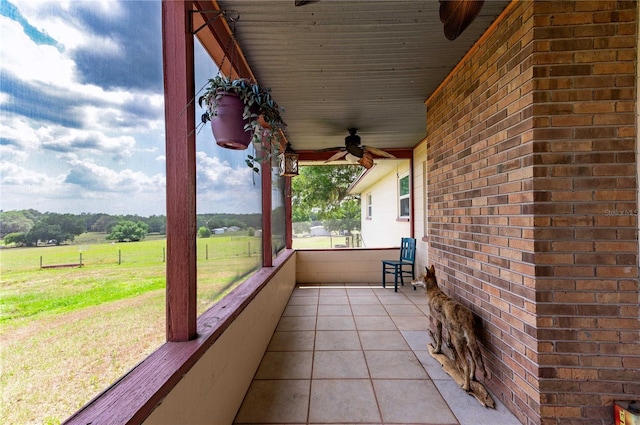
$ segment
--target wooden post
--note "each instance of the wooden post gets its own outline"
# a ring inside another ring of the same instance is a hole
[[[262,162],[261,167],[262,210],[262,240],[263,262],[263,267],[272,267],[273,264],[272,253],[272,189],[271,184],[272,178],[271,161],[267,160]],[[262,145],[271,152],[271,146],[265,141]]]
[[[285,245],[286,249],[292,249],[293,230],[292,227],[292,190],[291,185],[293,177],[286,176],[285,179],[285,194],[284,198],[285,216]]]
[[[189,13],[193,6],[191,1],[179,1],[163,0],[162,7],[164,92],[165,96],[166,160],[167,245],[166,288],[167,341],[173,342],[190,340],[196,336],[196,240],[197,224],[196,220],[195,121],[194,38],[191,33]]]

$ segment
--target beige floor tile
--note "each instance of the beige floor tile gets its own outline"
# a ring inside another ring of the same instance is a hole
[[[370,380],[312,380],[309,420],[312,423],[347,423],[380,422],[380,417],[372,386]]]
[[[362,351],[316,351],[314,356],[313,369],[313,379],[326,379],[369,378],[369,374],[365,358]]]
[[[317,331],[316,335],[315,350],[362,350],[356,331]]]
[[[237,415],[234,423],[240,424],[245,423],[306,423],[309,403],[310,385],[310,380],[254,380]]]
[[[365,355],[370,374],[373,379],[428,379],[429,377],[422,366],[420,362],[412,351],[365,351]]]
[[[349,304],[349,299],[346,295],[342,296],[329,296],[321,295],[319,298],[319,304],[323,305],[321,304],[328,305],[326,304],[335,305],[342,305]]]
[[[357,330],[395,330],[397,329],[393,321],[387,316],[354,316]]]
[[[307,330],[315,330],[316,326],[316,316],[285,316],[281,318],[276,329],[278,331],[284,331]]]
[[[275,331],[268,347],[267,351],[306,351],[314,349],[314,345],[315,331]]]
[[[288,305],[283,312],[283,316],[287,317],[288,316],[316,316],[318,308],[317,305]]]
[[[355,330],[356,328],[353,316],[318,316],[317,321],[317,330]]]
[[[300,305],[317,305],[319,300],[319,296],[299,296],[295,297],[291,297],[288,303],[289,306]]]
[[[318,307],[318,316],[323,315],[336,316],[340,315],[347,316],[351,316],[352,314],[351,308],[349,304],[343,305],[334,305],[320,304]]]
[[[405,297],[406,296],[399,294],[401,295],[389,296],[383,296],[379,297],[380,302],[384,305],[413,305],[413,303]]]
[[[477,402],[463,390],[450,378],[445,380],[436,380],[434,383],[441,393],[447,400],[451,409],[459,421],[461,425],[519,425],[512,413],[508,411],[504,405],[493,397],[496,401],[496,409],[487,409]]]
[[[282,352],[268,351],[264,355],[254,379],[311,379],[313,351],[292,351]]]
[[[380,304],[352,304],[351,307],[353,314],[357,316],[365,315],[368,316],[384,316],[388,317],[388,314],[385,308]]]
[[[409,347],[399,331],[358,331],[362,345],[364,350],[409,350]]]
[[[356,286],[348,287],[346,288],[348,296],[351,298],[352,297],[369,296],[374,296],[374,293],[372,289],[368,286],[363,285],[361,286]]]
[[[381,304],[377,296],[373,295],[351,295],[349,296],[349,300],[351,305],[370,304],[380,305]]]
[[[343,287],[333,287],[325,288],[321,287],[320,290],[320,295],[321,297],[330,296],[346,296],[347,294],[346,289]]]
[[[424,315],[420,314],[414,315],[396,315],[392,316],[393,321],[399,330],[403,331],[428,330],[429,328],[429,321]]]
[[[428,349],[428,344],[432,342],[430,335],[428,330],[401,330],[401,333],[409,345],[411,349],[415,351],[426,350]]]
[[[394,304],[387,304],[384,306],[389,315],[418,315],[422,313],[415,305],[411,304],[404,305]]]
[[[409,423],[432,424],[458,424],[457,420],[434,385],[430,380],[376,380],[373,383],[384,421],[388,423]]]

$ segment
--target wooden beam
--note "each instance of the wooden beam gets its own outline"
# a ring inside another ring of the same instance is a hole
[[[206,23],[216,13],[211,13],[212,10],[221,11],[220,7],[216,1],[204,0],[197,0],[192,2],[194,11],[198,12],[192,14],[193,24],[194,29],[198,28],[203,25],[206,27],[196,34],[200,42],[219,68],[222,65],[221,73],[233,79],[240,78],[246,78],[256,82],[255,77],[252,72],[244,55],[232,34],[232,29],[229,25],[225,17],[221,16]],[[230,13],[230,17],[233,17],[233,11],[225,11]]]
[[[190,30],[190,12],[192,5],[190,1],[179,1],[163,0],[162,5],[163,70],[164,75],[166,146],[167,257],[166,270],[166,337],[169,342],[186,341],[196,337],[196,233],[197,229],[196,210],[195,109],[194,40]]]
[[[337,151],[332,151],[322,152],[306,150],[296,150],[299,156],[299,161],[325,161],[331,157]],[[384,148],[380,148],[394,155],[398,159],[409,159],[413,157],[413,148],[392,148],[388,149]],[[335,165],[349,165],[346,160],[339,160],[332,163]]]

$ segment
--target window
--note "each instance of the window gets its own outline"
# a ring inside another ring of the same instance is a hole
[[[371,218],[372,216],[372,193],[368,193],[366,198],[367,214],[367,218]]]
[[[410,184],[409,175],[407,174],[399,178],[399,218],[409,218],[410,214]]]

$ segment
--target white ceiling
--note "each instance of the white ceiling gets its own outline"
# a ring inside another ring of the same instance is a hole
[[[412,148],[426,136],[426,110],[424,102],[501,12],[510,1],[486,1],[479,15],[455,42],[446,39],[440,22],[438,1],[320,0],[296,7],[295,0],[217,0],[221,10],[237,10],[239,18],[235,24],[235,36],[256,78],[261,85],[272,88],[273,97],[285,111],[283,116],[288,125],[286,135],[295,150],[316,150],[343,145],[349,127],[358,128],[364,145],[382,148]]]

